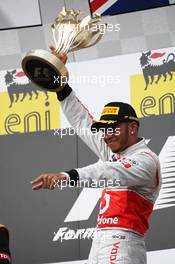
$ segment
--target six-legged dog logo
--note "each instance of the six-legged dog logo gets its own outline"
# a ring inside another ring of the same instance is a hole
[[[154,80],[155,82],[157,84],[158,84],[162,76],[164,77],[164,81],[167,81],[167,75],[169,75],[169,80],[172,80],[173,76],[173,72],[175,72],[175,55],[174,53],[170,53],[167,55],[166,56],[166,52],[161,53],[159,52],[151,53],[151,51],[146,51],[148,52],[143,52],[140,58],[140,64],[142,68],[143,73],[146,86],[145,85],[145,90],[147,90],[149,84],[153,84]],[[155,79],[155,78],[157,75],[157,79],[156,82]],[[158,62],[159,60],[159,64]]]
[[[7,71],[4,78],[7,86],[8,96],[9,94],[10,103],[9,108],[12,107],[15,102],[23,102],[25,98],[26,99],[27,99],[27,95],[29,95],[29,100],[32,100],[35,94],[35,98],[33,99],[38,99],[39,95],[39,92],[44,92],[46,97],[46,101],[44,105],[49,106],[49,104],[48,99],[49,99],[47,91],[43,91],[39,89],[36,85],[29,81],[24,83],[22,83],[20,79],[26,78],[24,72],[21,71],[17,73],[16,70],[11,70],[13,71]]]

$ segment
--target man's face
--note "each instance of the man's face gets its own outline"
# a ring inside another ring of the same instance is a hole
[[[104,135],[104,140],[106,143],[114,153],[120,152],[127,148],[130,144],[130,140],[129,129],[130,124],[128,123],[120,123],[113,129],[113,133],[112,134],[110,129],[108,132],[108,128],[105,132]]]

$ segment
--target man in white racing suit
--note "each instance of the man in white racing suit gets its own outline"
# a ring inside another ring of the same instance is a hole
[[[159,193],[161,183],[160,168],[158,157],[147,146],[144,139],[138,137],[139,121],[135,112],[131,105],[119,102],[113,102],[105,105],[100,119],[97,123],[76,96],[69,85],[67,84],[62,91],[57,93],[58,100],[60,101],[62,109],[68,120],[74,129],[78,130],[83,129],[98,133],[80,133],[82,139],[100,159],[97,163],[81,168],[73,169],[66,172],[42,174],[32,182],[32,188],[35,190],[43,188],[53,189],[56,182],[67,181],[75,183],[81,181],[105,181],[106,186],[103,190],[101,200],[99,213],[97,221],[97,233],[93,241],[88,263],[91,264],[112,264],[116,263],[125,264],[146,264],[146,251],[145,247],[144,236],[148,228],[148,220],[152,212],[154,203]]]

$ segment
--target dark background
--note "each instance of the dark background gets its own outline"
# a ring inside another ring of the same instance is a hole
[[[28,264],[41,263],[82,259],[86,259],[90,249],[91,239],[79,240],[59,241],[53,242],[53,233],[57,231],[60,227],[67,227],[75,230],[81,228],[94,227],[98,208],[98,203],[90,218],[87,221],[64,223],[65,218],[69,212],[77,198],[81,190],[68,188],[61,191],[57,188],[53,191],[46,190],[32,191],[30,181],[40,174],[46,172],[56,172],[68,170],[72,168],[81,167],[96,161],[96,157],[80,139],[76,136],[66,136],[61,139],[59,136],[54,136],[54,131],[49,132],[35,133],[5,136],[0,136],[0,166],[1,170],[0,199],[0,222],[4,223],[8,226],[10,233],[11,250],[14,264],[20,264],[24,263]],[[146,241],[148,250],[157,250],[173,248],[175,244],[174,233],[167,230],[174,230],[174,223],[173,219],[175,215],[174,207],[156,210],[151,218],[151,227]],[[175,130],[174,115],[166,115],[164,116],[147,118],[141,119],[141,127],[140,134],[146,138],[151,140],[149,145],[158,155],[166,141],[168,136],[172,136]],[[91,197],[87,197],[87,203],[89,198]]]

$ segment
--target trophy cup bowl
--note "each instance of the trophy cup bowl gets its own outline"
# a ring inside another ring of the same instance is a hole
[[[64,64],[59,57],[59,54],[63,53],[66,54],[69,52],[74,51],[81,49],[90,47],[94,45],[99,42],[102,37],[99,25],[101,21],[101,17],[97,14],[95,14],[94,18],[87,16],[82,19],[79,19],[78,16],[83,13],[79,10],[69,9],[63,8],[51,26],[52,33],[55,46],[55,50],[51,52],[46,50],[38,49],[33,49],[28,52],[22,61],[22,67],[24,72],[29,79],[42,89],[52,92],[56,92],[62,90],[67,82],[69,78],[69,74],[67,69]]]

